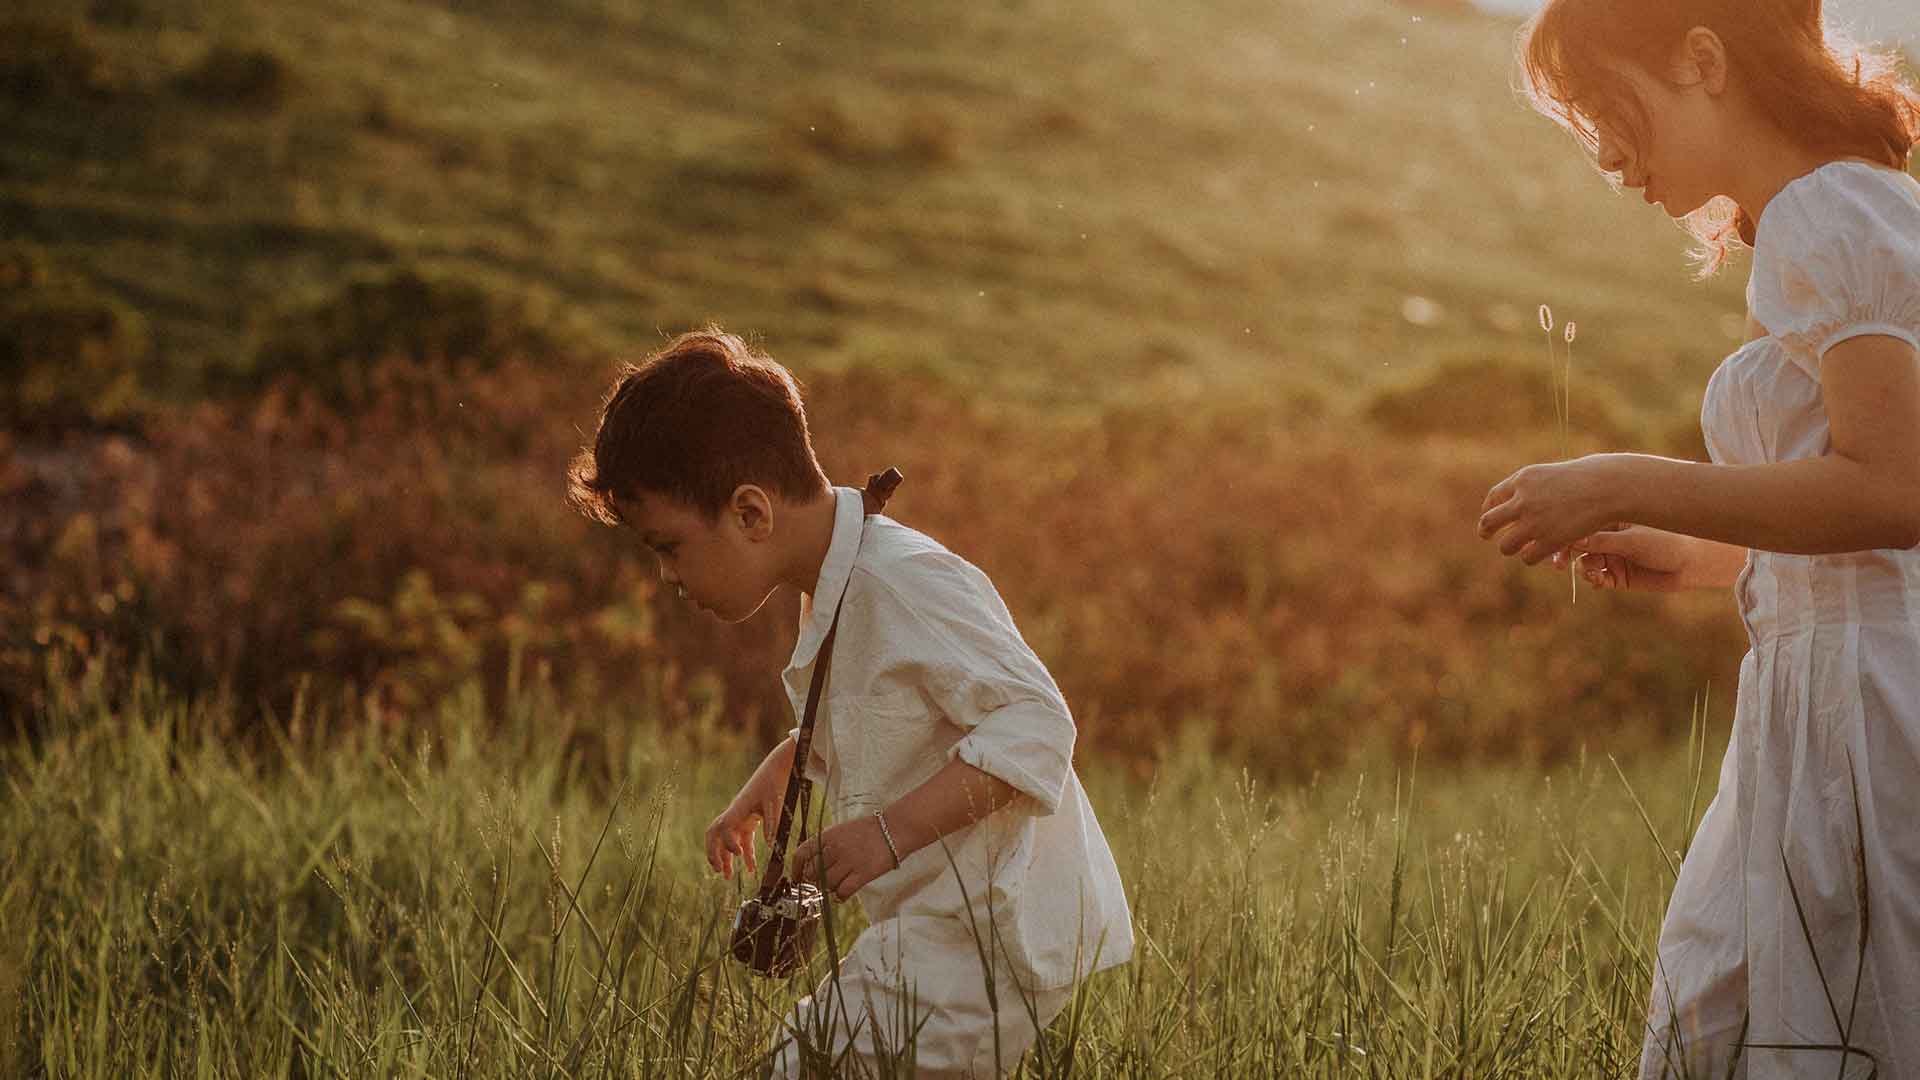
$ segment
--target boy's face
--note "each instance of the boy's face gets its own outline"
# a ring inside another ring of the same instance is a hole
[[[650,492],[616,500],[621,516],[658,559],[662,581],[704,611],[728,623],[742,622],[757,612],[780,581],[773,558],[771,506],[764,492],[750,485],[739,489],[727,507],[714,517],[668,496]]]

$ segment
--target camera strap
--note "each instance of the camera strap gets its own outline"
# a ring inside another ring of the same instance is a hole
[[[840,612],[847,591],[845,585],[836,601],[834,616],[815,660],[807,700],[796,739],[796,746],[776,836],[764,871],[760,895],[769,895],[786,881],[785,858],[796,807],[801,817],[800,840],[805,840],[812,784],[805,776],[806,763],[809,759],[819,703],[830,668]],[[896,467],[869,476],[861,494],[866,517],[879,514],[904,477]],[[851,584],[851,570],[847,584]]]

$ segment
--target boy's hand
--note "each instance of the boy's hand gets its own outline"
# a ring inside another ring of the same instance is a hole
[[[776,795],[758,798],[737,798],[706,829],[705,846],[710,867],[725,878],[731,880],[735,855],[742,858],[749,873],[758,872],[754,848],[756,824],[769,843],[781,808],[781,800]]]
[[[805,841],[793,853],[793,875],[796,880],[812,881],[826,889],[836,900],[844,902],[873,880],[895,868],[895,862],[877,821],[870,815],[840,823]]]

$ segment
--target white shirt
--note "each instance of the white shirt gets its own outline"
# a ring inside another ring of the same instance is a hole
[[[1129,909],[1115,863],[1071,762],[1076,730],[1066,702],[1045,667],[1022,639],[1002,599],[983,573],[930,538],[883,516],[866,517],[860,491],[838,488],[834,534],[816,586],[817,603],[803,604],[799,637],[783,679],[797,716],[802,716],[815,661],[844,588],[832,664],[818,713],[807,775],[825,785],[829,811],[840,822],[870,815],[921,785],[956,757],[1009,784],[1025,797],[907,856],[900,867],[872,881],[857,894],[871,922],[946,916],[996,935],[1024,984],[1033,989],[1061,987],[1130,958],[1133,944]]]

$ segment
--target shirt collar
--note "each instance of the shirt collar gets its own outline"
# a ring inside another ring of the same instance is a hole
[[[803,600],[799,633],[788,671],[798,670],[813,662],[832,624],[835,612],[851,577],[863,534],[866,516],[863,498],[860,490],[842,487],[834,489],[836,504],[833,534],[812,595]]]

